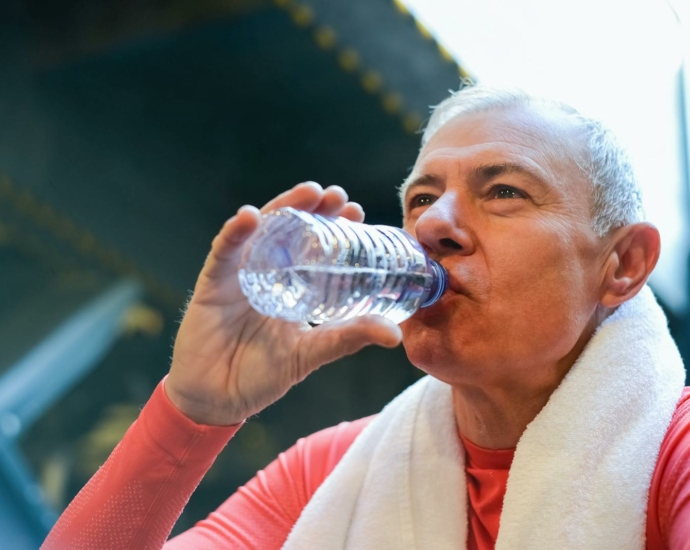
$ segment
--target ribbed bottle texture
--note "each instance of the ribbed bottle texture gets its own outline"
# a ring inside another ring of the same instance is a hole
[[[263,215],[260,227],[245,245],[239,273],[241,288],[252,306],[262,314],[292,321],[307,321],[316,324],[335,319],[345,319],[367,314],[382,315],[399,324],[419,309],[436,301],[445,290],[448,276],[441,265],[428,258],[418,243],[402,230],[387,226],[371,226],[341,218],[334,219],[289,208],[284,208]]]

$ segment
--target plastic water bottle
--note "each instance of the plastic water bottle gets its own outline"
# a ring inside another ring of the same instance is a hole
[[[381,315],[398,323],[406,319],[421,307],[429,306],[438,300],[447,287],[447,273],[440,264],[428,258],[418,243],[402,229],[382,225],[371,226],[341,218],[334,219],[289,208],[283,208],[263,215],[260,227],[245,245],[239,272],[240,287],[254,309],[265,315],[293,321],[305,321],[316,324],[335,319],[345,319],[367,314]]]

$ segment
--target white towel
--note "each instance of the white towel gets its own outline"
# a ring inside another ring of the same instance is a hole
[[[583,353],[519,441],[511,466],[496,549],[568,549],[587,550],[644,549],[647,497],[659,449],[683,388],[685,374],[680,355],[667,330],[665,317],[647,286],[635,298],[622,306],[600,326]],[[456,431],[450,386],[426,376],[391,402],[360,435],[308,503],[284,545],[284,550],[339,549],[366,550],[408,549],[453,550],[467,546],[467,496],[463,450]]]

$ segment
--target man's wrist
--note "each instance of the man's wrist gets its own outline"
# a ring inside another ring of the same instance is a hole
[[[170,405],[192,422],[200,426],[205,426],[225,428],[240,427],[246,419],[242,418],[235,419],[226,414],[218,414],[219,407],[215,407],[207,400],[193,400],[180,394],[168,382],[168,375],[162,381],[164,393]]]

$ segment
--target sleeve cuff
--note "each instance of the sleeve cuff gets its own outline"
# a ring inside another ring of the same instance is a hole
[[[165,377],[157,386],[152,395],[140,414],[140,420],[145,426],[150,436],[157,446],[173,457],[180,457],[189,453],[191,446],[209,454],[217,455],[240,428],[243,423],[231,426],[211,426],[198,424],[184,415],[170,400],[165,392],[164,385]]]

